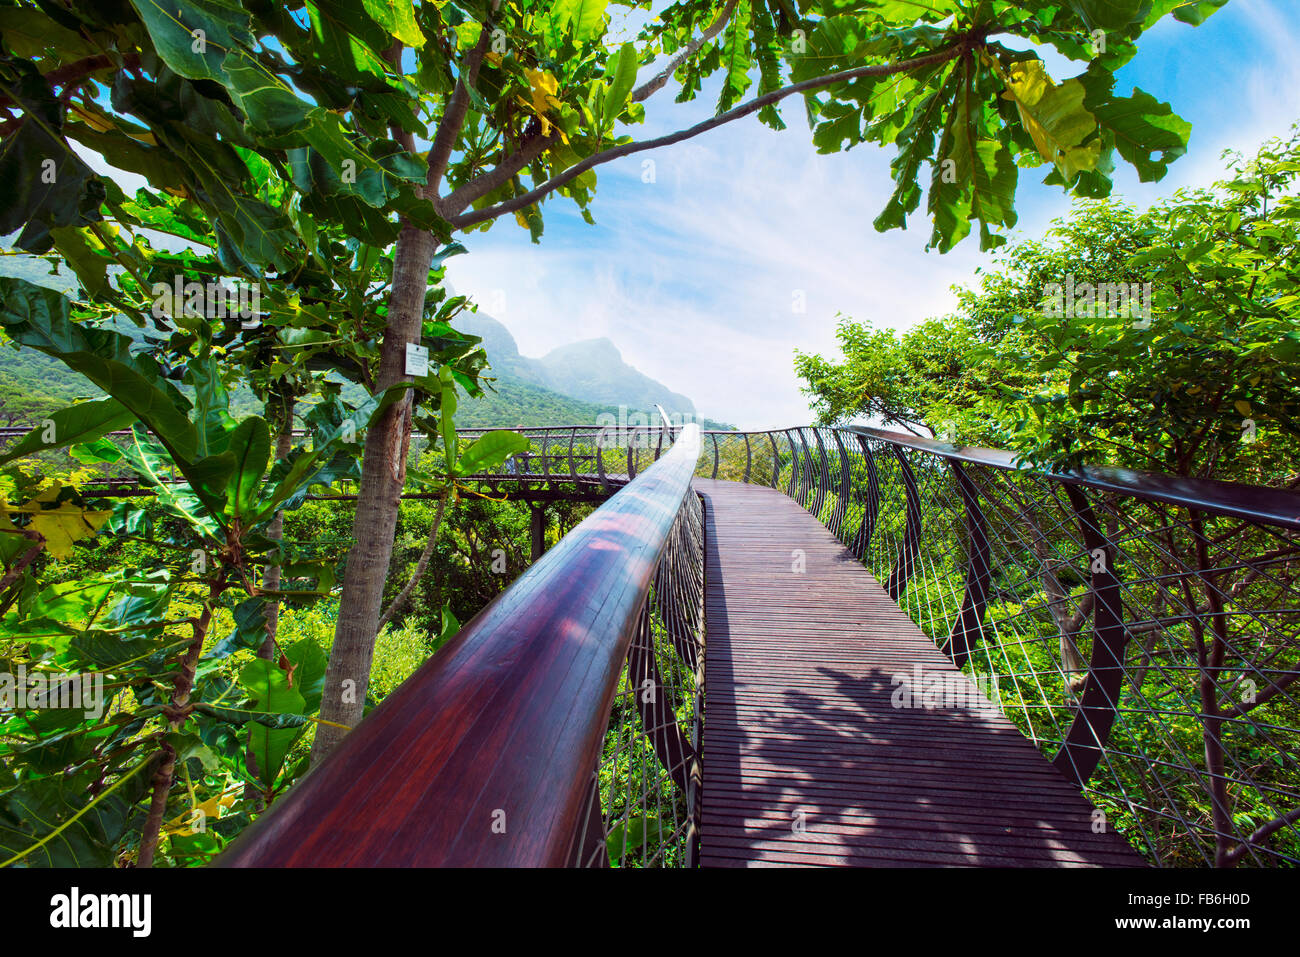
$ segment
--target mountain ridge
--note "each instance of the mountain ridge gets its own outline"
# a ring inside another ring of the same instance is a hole
[[[513,336],[505,325],[482,311],[460,315],[454,324],[460,331],[481,337],[493,371],[528,382],[581,401],[611,405],[643,410],[662,405],[668,413],[696,417],[696,408],[691,399],[670,389],[626,362],[617,346],[607,337],[585,339],[557,346],[540,358],[523,356]]]

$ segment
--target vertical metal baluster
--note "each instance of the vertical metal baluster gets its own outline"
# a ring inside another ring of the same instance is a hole
[[[1064,487],[1074,510],[1090,560],[1101,554],[1102,571],[1091,570],[1091,586],[1094,593],[1093,638],[1089,667],[1074,719],[1053,762],[1055,767],[1082,788],[1098,765],[1115,719],[1124,676],[1124,657],[1129,631],[1124,627],[1120,580],[1114,567],[1117,549],[1105,536],[1084,493],[1072,484]]]
[[[965,666],[973,649],[983,639],[983,621],[991,574],[990,563],[990,546],[984,514],[980,506],[978,489],[957,460],[949,461],[965,509],[968,547],[963,604],[959,615],[943,648],[959,669]]]

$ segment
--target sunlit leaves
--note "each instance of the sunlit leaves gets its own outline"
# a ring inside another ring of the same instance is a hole
[[[606,19],[605,11],[610,0],[557,0],[550,4],[547,25],[548,39],[553,47],[558,48],[568,34],[577,43],[586,43],[596,38],[603,30]]]
[[[1151,0],[1068,0],[1069,5],[1077,12],[1088,29],[1120,30],[1140,20],[1150,8]]]
[[[607,87],[604,92],[604,102],[602,120],[603,129],[612,129],[615,121],[626,107],[628,97],[635,83],[638,69],[638,52],[634,44],[625,43],[609,58],[606,68]]]
[[[751,0],[739,0],[725,29],[721,52],[722,67],[724,72],[722,87],[718,104],[718,112],[724,112],[732,107],[747,91],[751,82],[750,30]]]
[[[1097,127],[1096,119],[1083,105],[1085,88],[1077,78],[1057,85],[1047,75],[1041,60],[1027,60],[1012,64],[1006,72],[1006,97],[1014,102],[1022,123],[1029,133],[1043,160],[1055,164],[1066,182],[1072,182],[1079,172],[1097,167],[1100,148],[1099,141],[1084,142]]]

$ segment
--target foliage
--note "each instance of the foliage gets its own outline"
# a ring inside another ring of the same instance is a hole
[[[843,362],[800,353],[795,364],[824,422],[865,415],[891,423],[920,423],[943,437],[1013,449],[1028,463],[1051,466],[1109,463],[1189,475],[1211,475],[1265,484],[1290,481],[1300,440],[1300,301],[1295,292],[1300,265],[1299,135],[1266,144],[1254,158],[1232,157],[1228,177],[1212,189],[1186,190],[1142,213],[1112,202],[1084,204],[1052,231],[1053,243],[1027,242],[1014,247],[979,289],[959,291],[959,313],[897,335],[847,320],[840,327]],[[1142,296],[1116,301],[1110,287],[1142,288],[1148,284],[1150,311],[1140,305]],[[1061,310],[1059,299],[1073,290],[1072,308]]]

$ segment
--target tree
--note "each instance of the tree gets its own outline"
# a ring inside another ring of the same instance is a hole
[[[1209,189],[1183,190],[1141,214],[1114,202],[1086,202],[1052,228],[1047,242],[1027,241],[1007,251],[1001,268],[984,277],[979,288],[958,290],[959,312],[898,335],[847,320],[839,327],[843,361],[797,353],[795,365],[824,422],[867,415],[898,423],[916,422],[969,443],[1009,448],[1031,464],[1047,467],[1108,464],[1285,486],[1300,484],[1293,462],[1300,443],[1300,235],[1297,224],[1300,137],[1266,143],[1254,157],[1231,156],[1227,178]]]
[[[1226,0],[929,0],[869,0],[844,7],[770,0],[688,0],[658,9],[630,42],[615,44],[607,0],[501,4],[498,0],[440,4],[327,0],[273,5],[256,0],[135,0],[108,8],[25,3],[8,19],[0,81],[6,141],[0,165],[20,185],[0,222],[0,232],[21,228],[20,247],[60,251],[107,304],[124,289],[99,281],[106,258],[130,270],[132,250],[103,236],[102,209],[134,216],[126,197],[70,150],[71,139],[184,201],[180,212],[213,236],[221,268],[263,282],[279,281],[314,253],[322,222],[380,249],[393,244],[393,266],[373,394],[409,384],[405,347],[420,340],[430,269],[439,245],[510,213],[538,239],[543,231],[542,203],[554,193],[572,199],[587,218],[599,165],[686,139],[749,116],[781,129],[780,103],[801,95],[817,149],[828,153],[866,142],[894,145],[893,187],[875,228],[902,228],[921,203],[922,166],[927,164],[931,245],[946,252],[978,223],[981,246],[995,249],[1014,220],[1018,167],[1047,167],[1047,179],[1085,197],[1108,194],[1114,152],[1153,180],[1185,149],[1188,125],[1144,92],[1116,96],[1112,72],[1134,55],[1139,35],[1165,15],[1198,24]],[[380,414],[366,434],[355,546],[349,558],[322,713],[341,728],[360,718],[405,469],[416,391],[406,391]],[[667,135],[638,141],[617,129],[643,119],[645,102],[676,77],[687,100],[721,70],[722,86],[716,117]],[[1037,53],[1003,45],[1004,35],[1088,64],[1078,76],[1059,83],[1049,78]],[[338,739],[333,731],[317,736],[317,757]],[[647,0],[627,5],[640,18],[654,9]],[[457,372],[459,385],[473,391],[473,377]]]

